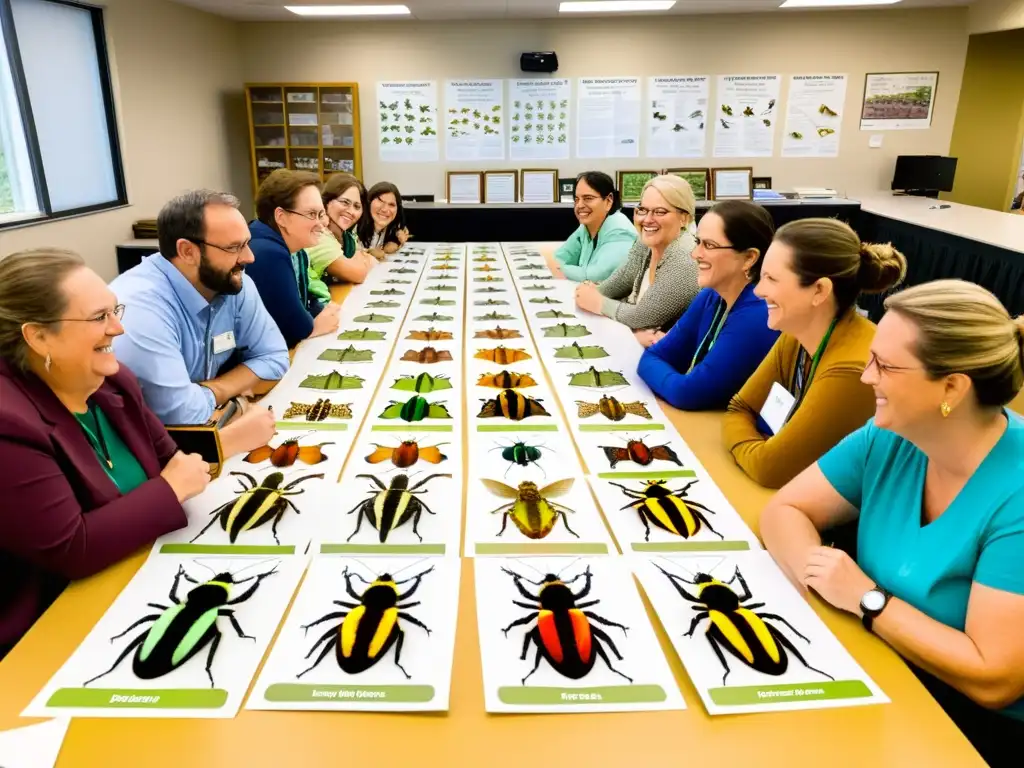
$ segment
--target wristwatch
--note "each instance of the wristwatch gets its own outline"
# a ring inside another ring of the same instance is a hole
[[[862,623],[866,630],[872,631],[873,620],[884,610],[892,596],[890,592],[881,587],[876,584],[872,589],[865,593],[860,602],[860,606],[862,613]]]

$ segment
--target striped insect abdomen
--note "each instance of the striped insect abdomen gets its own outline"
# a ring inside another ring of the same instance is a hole
[[[146,638],[138,652],[139,659],[143,661],[147,661],[153,652],[159,640],[166,635],[168,629],[175,618],[184,608],[186,604],[182,603],[177,605],[173,605],[166,609],[152,625],[147,633]]]
[[[782,674],[788,666],[788,658],[784,656],[770,628],[763,619],[747,608],[738,608],[735,612],[735,622],[748,641],[754,652],[754,661],[753,666],[760,671],[770,674]]]
[[[262,524],[268,519],[280,498],[279,493],[275,490],[256,488],[245,492],[241,498],[233,505],[228,514],[226,529],[231,543],[235,543],[240,534]]]
[[[700,522],[682,500],[675,496],[666,496],[659,498],[649,498],[645,500],[643,508],[648,519],[661,529],[688,539],[700,530]]]
[[[415,422],[423,420],[426,416],[428,405],[426,400],[421,397],[413,397],[402,406],[400,413],[401,418],[407,422]]]

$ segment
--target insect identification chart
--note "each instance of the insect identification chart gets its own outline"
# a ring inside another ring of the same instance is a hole
[[[754,551],[712,555],[680,555],[633,557],[630,562],[710,715],[813,709],[887,703],[887,697],[834,637],[804,598],[799,595],[766,551]]]
[[[502,160],[505,156],[504,81],[500,79],[490,80],[448,80],[445,85],[445,148],[447,160]]]
[[[638,157],[641,127],[641,83],[638,77],[618,77],[614,78],[579,78],[577,84],[577,156],[581,158]]]
[[[435,81],[392,81],[377,83],[377,93],[379,117],[378,126],[379,155],[381,160],[387,162],[430,162],[438,160],[438,110],[437,85]]]
[[[543,713],[679,710],[686,708],[642,605],[626,563],[620,558],[583,557],[524,557],[516,558],[478,558],[474,563],[478,625],[487,711],[494,713],[528,712]]]
[[[569,141],[571,122],[571,80],[565,79],[524,78],[508,80],[510,109],[509,130],[510,160],[568,159],[569,155]]]
[[[780,111],[779,104],[781,77],[777,75],[719,75],[715,97],[708,114],[714,125],[714,157],[771,157],[773,153],[775,130]]]
[[[240,557],[174,556],[153,553],[78,648],[23,712],[25,717],[116,717],[229,718],[234,717],[306,566],[305,556]]]
[[[70,720],[65,717],[44,722],[0,732],[0,764],[6,768],[53,768],[61,749]]]
[[[459,592],[460,566],[457,558],[355,558],[322,554],[313,558],[308,573],[245,708],[250,709],[388,711],[442,711],[448,708]]]
[[[782,147],[782,157],[838,157],[840,134],[845,104],[847,79],[845,74],[823,75],[794,75],[790,78]]]
[[[657,76],[648,78],[647,124],[647,138],[646,153],[648,157],[699,158],[706,156],[705,141],[708,118],[708,95],[710,78],[706,76]]]

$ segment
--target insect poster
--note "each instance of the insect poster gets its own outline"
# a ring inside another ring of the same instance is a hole
[[[805,599],[796,591],[767,552],[762,550],[721,554],[632,556],[630,562],[709,714],[714,715],[827,708],[884,703],[890,701],[828,629]]]
[[[443,711],[448,709],[457,616],[461,565],[459,559],[414,557],[358,557],[326,555],[315,556],[286,620],[248,700],[246,709],[264,710]]]
[[[556,713],[679,710],[686,709],[625,562],[618,558],[582,557],[524,557],[516,558],[478,558],[474,563],[476,600],[486,711],[497,713]]]
[[[67,661],[21,714],[32,717],[108,717],[231,718],[237,713],[252,678],[291,599],[308,559],[298,556],[217,557],[193,555],[152,554]]]

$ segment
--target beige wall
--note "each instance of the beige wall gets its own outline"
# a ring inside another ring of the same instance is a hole
[[[776,136],[776,157],[752,161],[756,176],[771,176],[777,188],[822,184],[850,194],[888,187],[897,154],[948,153],[968,41],[966,8],[705,16],[658,18],[422,23],[243,23],[243,75],[246,81],[358,81],[360,88],[365,181],[392,180],[405,192],[443,194],[445,168],[481,168],[479,163],[447,163],[443,160],[434,164],[380,163],[376,148],[376,83],[382,79],[437,79],[440,99],[445,78],[519,76],[519,52],[530,50],[556,50],[560,60],[559,77],[637,75],[778,73],[784,76],[783,100],[789,74],[833,72],[849,74],[840,158],[836,159],[780,159],[781,124]],[[886,132],[882,149],[868,148],[869,134],[858,131],[858,110],[866,72],[939,70],[940,78],[932,128],[924,130]],[[567,160],[556,163],[564,177],[592,167],[607,170],[658,167],[671,163],[642,157],[634,160]],[[685,161],[687,166],[715,165],[711,157]],[[485,164],[495,169],[516,166],[508,161]],[[716,165],[742,165],[747,161],[719,160]]]
[[[969,8],[968,19],[968,30],[970,34],[978,34],[1024,28],[1024,0],[976,0]]]
[[[126,208],[36,226],[0,231],[0,255],[31,247],[56,246],[77,249],[104,278],[116,276],[115,244],[132,238],[131,223],[137,219],[155,217],[163,201],[189,186],[207,186],[234,190],[250,197],[246,160],[244,107],[239,108],[242,77],[238,26],[233,22],[162,0],[107,0],[106,22],[130,205]]]

